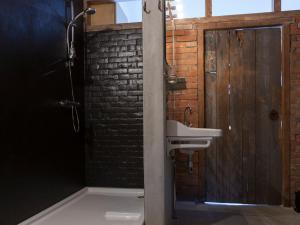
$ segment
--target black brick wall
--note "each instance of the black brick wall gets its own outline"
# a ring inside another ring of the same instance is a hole
[[[143,98],[143,75],[142,52],[142,29],[131,29],[129,30],[94,32],[87,34],[87,67],[85,91],[86,133],[86,170],[87,186],[143,188]]]

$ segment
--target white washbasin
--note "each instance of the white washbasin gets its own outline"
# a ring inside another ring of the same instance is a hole
[[[177,121],[173,120],[167,120],[167,136],[170,137],[214,137],[218,137],[222,136],[222,130],[218,129],[200,128],[194,128],[188,127],[181,123]]]
[[[198,128],[194,128],[188,127],[181,123],[177,121],[173,120],[167,120],[167,148],[168,154],[171,150],[178,149],[187,149],[192,151],[202,149],[208,148],[211,144],[214,138],[221,137],[222,135],[222,130],[218,129]]]

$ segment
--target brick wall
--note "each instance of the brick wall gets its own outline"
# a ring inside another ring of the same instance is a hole
[[[85,93],[85,104],[86,144],[86,169],[87,185],[92,186],[143,188],[143,127],[142,123],[143,115],[142,61],[142,29],[129,29],[131,30],[109,31],[87,33],[87,67]]]
[[[294,195],[295,191],[300,191],[300,29],[296,27],[298,22],[300,24],[300,16],[296,19],[296,23],[291,25],[291,40],[290,67],[291,77],[290,75],[291,83],[290,89],[291,91],[290,99],[291,107],[291,125],[290,123],[291,129],[291,193],[293,203],[294,201]]]
[[[143,187],[142,142],[142,50],[141,29],[118,31],[89,33],[87,37],[88,43],[86,89],[87,177],[88,185],[132,187]],[[189,105],[193,110],[191,121],[194,127],[200,126],[199,111],[200,106],[199,95],[204,90],[199,90],[198,70],[199,70],[197,53],[199,45],[196,31],[191,24],[180,23],[177,27],[176,34],[176,69],[178,76],[186,77],[187,89],[182,91],[170,92],[168,98],[168,117],[183,122],[183,116],[184,108]],[[300,79],[300,29],[297,28],[297,24],[292,24],[291,29],[291,128],[291,190],[292,202],[294,198],[294,192],[300,189]],[[179,154],[177,160],[177,169],[176,182],[178,195],[184,198],[193,199],[202,199],[204,193],[203,186],[203,170],[201,166],[204,162],[203,155],[195,153],[194,158],[194,170],[192,174],[187,173],[187,156]],[[167,61],[172,65],[172,46],[171,31],[167,31]],[[296,21],[300,23],[300,16]]]
[[[197,30],[191,30],[191,26],[186,26],[187,30],[175,30],[175,61],[177,76],[186,78],[186,89],[181,91],[169,92],[168,99],[168,118],[183,122],[184,122],[184,109],[189,106],[192,108],[192,113],[190,117],[190,121],[193,127],[199,127],[199,103],[198,92],[199,94],[198,85],[198,51]],[[202,200],[205,198],[204,189],[204,162],[203,164],[204,156],[202,152],[196,152],[193,156],[193,172],[189,174],[188,165],[188,155],[181,154],[178,151],[176,161],[176,186],[177,198],[180,200]],[[173,54],[172,31],[167,31],[167,58],[169,65],[173,65]]]
[[[199,95],[203,90],[196,91],[197,85],[202,77],[197,75],[197,70],[200,70],[203,65],[199,65],[193,60],[197,59],[197,54],[192,55],[191,52],[195,52],[201,44],[197,39],[197,36],[193,36],[196,30],[194,24],[198,23],[194,21],[182,20],[177,22],[175,36],[176,34],[176,47],[177,71],[179,76],[187,77],[187,90],[185,91],[171,93],[169,96],[168,106],[169,110],[168,115],[170,119],[175,118],[176,120],[183,121],[183,115],[184,107],[189,104],[194,110],[192,117],[192,124],[196,127],[199,121],[197,109],[199,110]],[[300,191],[300,29],[297,27],[300,22],[300,16],[295,16],[296,23],[292,24],[290,34],[291,39],[290,62],[290,105],[290,124],[291,128],[290,132],[291,148],[291,161],[290,176],[291,184],[290,191],[292,204],[294,204],[295,191]],[[204,162],[201,154],[194,156],[194,162],[197,169],[193,175],[187,175],[186,166],[183,161],[187,160],[186,156],[180,155],[178,159],[177,177],[176,182],[179,188],[178,192],[185,196],[190,192],[190,197],[197,196],[197,188],[201,188],[201,182],[204,182],[201,164]],[[167,35],[167,46],[168,60],[170,63],[172,59],[171,38],[171,31],[169,31]],[[201,201],[201,196],[202,190],[198,190],[198,195]],[[176,109],[173,111],[174,105],[174,93],[175,95],[175,103]],[[171,30],[171,25],[167,27]]]

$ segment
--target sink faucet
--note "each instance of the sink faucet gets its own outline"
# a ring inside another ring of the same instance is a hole
[[[191,127],[192,125],[190,121],[190,116],[192,113],[192,109],[189,105],[185,108],[184,113],[184,125],[188,126],[186,127]]]

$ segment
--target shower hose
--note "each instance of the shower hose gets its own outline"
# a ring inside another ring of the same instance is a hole
[[[73,128],[75,133],[78,133],[80,130],[80,122],[79,118],[78,111],[77,107],[74,105],[73,104],[71,108],[72,120]],[[71,97],[74,104],[75,103],[75,99],[73,82],[72,69],[72,64],[71,66],[72,60],[70,57],[67,64],[68,67],[69,77],[71,93]],[[69,35],[69,31],[71,24],[69,24],[69,26],[67,28],[67,38],[66,36],[67,42],[67,46],[68,58],[70,55],[70,46]]]

